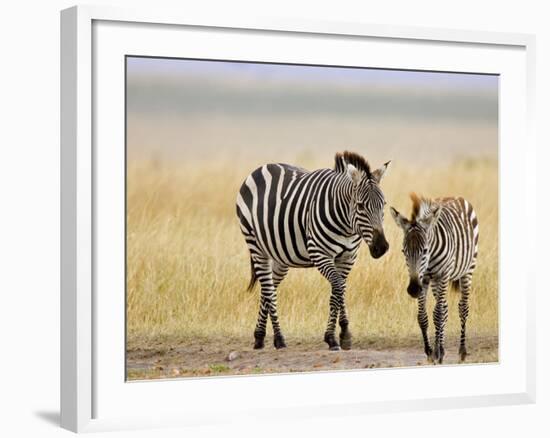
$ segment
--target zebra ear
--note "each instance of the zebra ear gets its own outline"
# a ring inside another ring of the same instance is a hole
[[[388,167],[391,162],[391,159],[378,169],[372,172],[371,173],[373,179],[378,183],[381,181]]]
[[[401,227],[405,232],[410,226],[410,222],[403,216],[393,207],[390,207],[390,211],[392,215],[393,218],[399,227]]]
[[[351,164],[347,163],[347,172],[348,176],[352,181],[355,185],[359,184],[363,176],[361,171]]]

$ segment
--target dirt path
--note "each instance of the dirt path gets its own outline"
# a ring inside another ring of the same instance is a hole
[[[224,375],[300,372],[308,371],[419,366],[428,364],[419,340],[404,342],[392,348],[380,348],[381,342],[355,342],[352,350],[334,352],[328,351],[324,343],[289,340],[287,349],[275,350],[267,341],[265,350],[253,350],[250,345],[250,340],[230,340],[222,339],[209,341],[191,340],[176,343],[165,340],[160,340],[139,345],[130,343],[127,353],[128,380],[189,377]],[[469,354],[465,363],[498,362],[498,339],[494,337],[468,339]],[[459,364],[458,352],[458,339],[447,339],[445,364]]]

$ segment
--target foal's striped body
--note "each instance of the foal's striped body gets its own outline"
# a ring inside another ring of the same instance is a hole
[[[450,285],[460,288],[461,296],[459,311],[461,322],[461,336],[459,353],[462,361],[466,356],[466,322],[469,311],[468,301],[478,253],[479,226],[477,217],[472,205],[466,200],[460,197],[454,197],[431,199],[420,198],[412,193],[413,213],[409,221],[392,208],[392,215],[404,231],[403,251],[406,257],[410,278],[408,293],[418,298],[418,321],[422,332],[426,354],[441,364],[444,354],[444,331],[448,316],[447,291]],[[426,294],[431,283],[436,301],[434,312],[435,338],[434,349],[431,348],[427,332],[428,318],[426,311]]]

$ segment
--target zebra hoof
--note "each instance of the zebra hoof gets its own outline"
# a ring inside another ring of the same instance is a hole
[[[260,332],[255,332],[254,335],[255,340],[254,349],[263,349],[264,347],[265,334],[263,334]]]
[[[325,333],[324,340],[328,345],[330,351],[336,351],[340,350],[340,347],[338,343],[335,338],[334,334],[332,333]]]
[[[428,348],[425,348],[425,352],[428,361],[432,361],[432,357],[433,353],[432,349],[430,347],[426,347]]]
[[[287,347],[283,336],[279,335],[274,338],[274,345],[276,349],[282,349]]]
[[[464,362],[468,354],[467,353],[466,349],[461,347],[459,350],[460,361],[463,362]]]
[[[262,339],[257,339],[256,338],[255,343],[253,348],[256,350],[265,348],[264,347],[264,340]]]
[[[350,350],[352,345],[352,342],[351,337],[349,334],[348,336],[340,337],[340,345],[343,350]]]
[[[443,362],[444,353],[444,349],[440,347],[436,346],[431,356],[434,364],[442,364]]]

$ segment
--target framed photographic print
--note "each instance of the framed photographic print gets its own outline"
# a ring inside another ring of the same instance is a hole
[[[287,20],[239,20],[76,6],[62,12],[62,427],[77,431],[211,423],[254,416],[260,419],[275,411],[281,416],[331,415],[533,402],[534,398],[534,330],[532,253],[533,237],[516,231],[526,225],[534,230],[531,119],[534,39],[526,35]],[[259,406],[255,394],[271,394]]]

